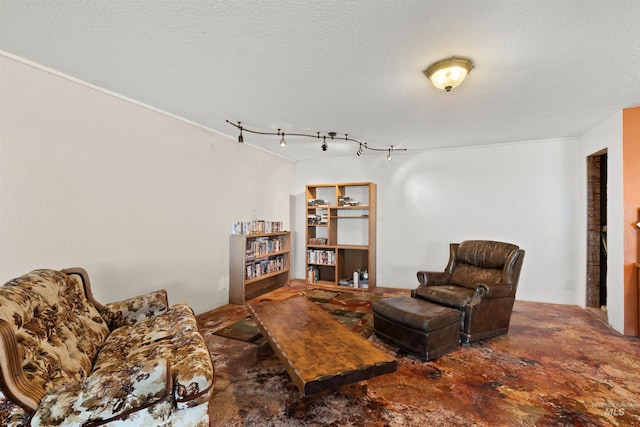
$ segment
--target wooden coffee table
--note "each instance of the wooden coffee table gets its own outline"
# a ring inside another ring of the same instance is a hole
[[[317,304],[310,301],[305,297],[294,297],[278,301],[264,301],[248,304],[247,308],[283,365],[302,394],[302,398],[287,405],[287,414],[308,401],[307,397],[325,394],[329,392],[344,391],[346,387],[379,375],[395,372],[397,368],[397,361],[391,356],[374,346],[366,339],[350,330],[331,316]],[[366,393],[366,385],[360,384],[360,392]]]

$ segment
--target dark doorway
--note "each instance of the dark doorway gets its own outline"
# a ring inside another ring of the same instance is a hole
[[[607,183],[607,154],[606,150],[587,157],[587,192],[587,211],[588,215],[587,228],[587,281],[586,306],[606,311],[607,299],[607,285],[606,281],[607,273]]]

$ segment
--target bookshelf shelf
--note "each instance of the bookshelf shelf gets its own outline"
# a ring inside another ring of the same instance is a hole
[[[252,278],[253,279],[245,279],[245,283],[244,281],[245,286],[251,284],[255,283],[268,279],[272,277],[281,275],[285,271],[281,270],[279,270],[274,272],[268,273],[266,273],[260,276]]]
[[[369,182],[347,183],[306,185],[307,216],[306,241],[306,280],[309,285],[332,289],[350,290],[348,286],[339,285],[353,278],[354,271],[368,272],[368,285],[365,289],[376,289],[376,219],[377,189],[376,184]],[[329,251],[336,262],[328,264],[315,262],[318,251]],[[326,239],[327,245],[315,244],[317,239]]]
[[[232,234],[230,238],[229,301],[232,304],[244,305],[245,301],[269,291],[289,284],[290,268],[290,232],[284,232],[252,234],[244,235]]]

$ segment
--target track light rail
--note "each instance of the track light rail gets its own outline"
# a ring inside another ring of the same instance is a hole
[[[322,135],[319,131],[314,134],[287,132],[286,136],[294,136],[312,138],[320,140],[322,138],[321,150],[326,152],[328,148],[327,139],[332,140],[341,140],[353,142],[358,144],[358,149],[355,155],[359,156],[363,153],[363,149],[380,152],[388,152],[387,159],[391,161],[391,152],[396,151],[407,151],[404,149],[396,148],[392,145],[384,148],[371,146],[366,142],[351,138],[346,134],[343,136],[338,136],[336,132],[328,132]],[[236,123],[226,120],[226,122],[240,130],[238,138],[238,142],[244,142],[243,132],[261,135],[272,135],[282,137],[279,143],[280,147],[285,148],[287,144],[285,138],[285,132],[280,129],[276,132],[270,131],[259,131],[247,128],[242,125],[240,121]]]

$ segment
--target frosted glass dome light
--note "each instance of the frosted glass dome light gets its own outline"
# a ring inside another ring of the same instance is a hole
[[[471,60],[465,58],[453,57],[448,59],[436,62],[427,68],[424,72],[427,77],[431,80],[435,87],[448,92],[462,83],[470,72],[473,67]]]

